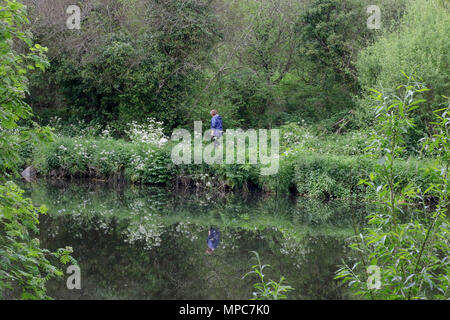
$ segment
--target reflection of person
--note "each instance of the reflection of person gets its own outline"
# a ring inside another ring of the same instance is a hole
[[[223,128],[222,119],[221,117],[216,110],[214,110],[214,109],[210,111],[211,119],[211,138],[214,142],[215,147],[219,146],[220,144],[218,140],[223,134]]]
[[[211,227],[209,228],[207,242],[208,248],[206,249],[206,253],[211,255],[218,246],[220,242],[220,232],[218,229]]]

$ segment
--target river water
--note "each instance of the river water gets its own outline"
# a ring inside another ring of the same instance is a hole
[[[27,196],[31,197],[35,205],[45,205],[48,209],[48,215],[42,217],[40,223],[41,246],[53,250],[60,247],[71,246],[81,271],[81,289],[68,290],[66,283],[67,275],[62,279],[49,281],[48,286],[48,295],[56,299],[251,299],[254,285],[258,280],[254,274],[241,279],[257,263],[252,252],[257,251],[263,263],[271,266],[265,270],[265,278],[278,281],[282,275],[295,290],[288,293],[288,299],[352,299],[346,287],[332,278],[343,259],[350,260],[346,239],[353,234],[353,221],[361,222],[368,209],[360,204],[352,205],[347,201],[324,202],[297,197],[254,194],[174,191],[159,187],[119,185],[92,183],[88,181],[50,183],[44,180],[24,185]],[[208,231],[211,227],[220,231],[220,242],[213,254],[206,254]]]

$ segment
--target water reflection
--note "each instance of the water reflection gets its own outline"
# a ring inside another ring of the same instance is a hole
[[[251,269],[251,251],[258,251],[263,262],[272,266],[266,277],[278,280],[282,274],[295,289],[288,297],[292,299],[335,299],[348,298],[346,289],[333,279],[336,266],[347,253],[345,239],[352,234],[352,216],[360,220],[367,208],[352,206],[345,202],[334,202],[324,203],[298,198],[230,194],[224,197],[213,197],[209,194],[189,193],[171,193],[165,188],[108,185],[76,183],[54,185],[43,181],[23,186],[36,205],[45,204],[49,209],[49,214],[41,219],[41,241],[44,247],[52,249],[68,245],[74,247],[74,256],[80,264],[82,279],[82,291],[65,289],[65,281],[52,281],[49,285],[49,294],[57,299],[247,299],[251,297],[252,280],[240,278]],[[206,233],[208,249],[213,250],[214,254],[198,254],[205,251],[205,237]]]
[[[209,227],[211,228],[208,231],[207,244],[208,248],[206,249],[206,253],[210,255],[212,255],[217,248],[220,242],[220,233],[219,229],[213,227]]]

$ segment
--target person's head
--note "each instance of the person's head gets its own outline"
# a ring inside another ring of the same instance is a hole
[[[209,248],[207,248],[205,253],[209,255],[212,255],[214,252],[214,250],[208,247]]]
[[[218,114],[217,110],[214,109],[210,111],[210,115],[213,117]]]

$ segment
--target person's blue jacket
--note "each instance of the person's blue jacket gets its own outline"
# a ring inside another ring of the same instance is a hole
[[[211,122],[211,129],[213,129],[223,131],[222,119],[220,115],[216,114],[216,115],[212,117]]]

